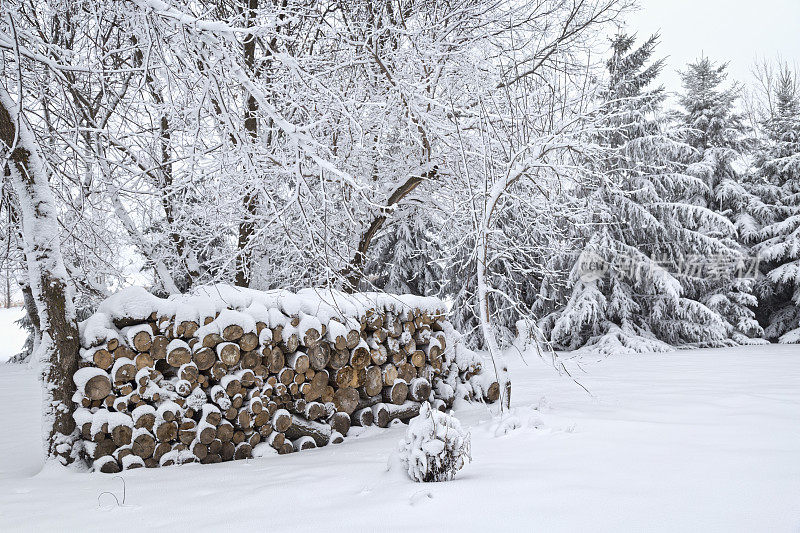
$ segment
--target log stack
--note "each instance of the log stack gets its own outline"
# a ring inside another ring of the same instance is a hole
[[[252,457],[270,449],[283,454],[341,442],[353,425],[387,427],[395,420],[407,421],[418,414],[421,403],[427,401],[440,410],[451,407],[456,397],[492,402],[498,399],[501,387],[482,372],[480,359],[466,348],[445,317],[445,307],[438,299],[370,293],[351,295],[330,291],[261,291],[218,285],[197,289],[193,294],[160,299],[139,288],[129,288],[103,302],[94,315],[81,324],[81,367],[73,377],[77,387],[75,420],[81,434],[83,455],[99,471],[112,473],[131,468],[164,466],[189,462],[211,463]]]

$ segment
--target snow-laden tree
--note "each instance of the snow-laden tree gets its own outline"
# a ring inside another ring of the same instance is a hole
[[[7,2],[0,24],[0,49],[4,50],[0,64],[10,92],[21,101],[29,119],[31,129],[42,149],[40,153],[56,197],[60,227],[66,230],[60,234],[65,267],[76,292],[78,309],[107,295],[107,289],[133,273],[133,269],[119,266],[131,262],[117,259],[126,255],[108,199],[96,190],[96,185],[103,182],[101,171],[88,147],[97,145],[98,123],[113,128],[108,119],[120,100],[117,95],[119,75],[111,73],[117,65],[113,56],[104,57],[104,51],[119,47],[119,33],[111,31],[110,20],[103,9],[63,2],[47,7],[31,2]],[[109,72],[106,78],[96,74],[94,69]]]
[[[724,243],[699,231],[704,227],[725,226],[725,221],[705,207],[682,204],[677,200],[702,188],[693,177],[684,173],[680,161],[689,150],[670,129],[661,110],[665,95],[663,87],[653,85],[663,66],[663,61],[653,59],[658,37],[654,35],[635,49],[633,36],[622,34],[613,39],[605,89],[599,95],[603,100],[596,141],[604,150],[601,157],[582,163],[594,170],[591,180],[579,184],[574,193],[586,203],[587,220],[574,226],[579,243],[570,274],[572,289],[564,305],[541,321],[542,330],[557,347],[567,349],[586,347],[605,353],[660,351],[671,349],[670,345],[721,343],[726,336],[722,322],[715,312],[685,294],[680,263],[684,255],[693,252],[711,253],[725,249]]]
[[[765,334],[768,339],[785,343],[800,343],[800,86],[795,72],[786,63],[775,69],[765,62],[760,69],[761,92],[757,118],[763,138],[755,153],[755,167],[754,190],[762,204],[755,214],[762,225],[760,229],[760,242],[756,245],[764,275],[759,284],[761,303],[760,313],[765,326]]]
[[[727,64],[716,64],[708,58],[704,57],[689,65],[681,74],[684,89],[677,99],[682,109],[678,114],[679,121],[684,127],[684,139],[694,150],[685,161],[687,165],[686,172],[698,179],[701,185],[694,194],[684,198],[685,202],[713,210],[731,222],[727,225],[699,223],[698,230],[723,245],[697,252],[703,255],[694,257],[704,265],[682,279],[682,283],[690,297],[695,298],[720,316],[725,325],[725,336],[738,343],[757,342],[764,333],[755,316],[757,300],[754,294],[754,276],[748,272],[754,261],[748,247],[756,230],[750,211],[753,201],[744,185],[745,177],[742,171],[746,134],[743,118],[736,112],[736,103],[740,95],[740,88],[737,83],[725,89]]]
[[[36,320],[41,336],[36,346],[37,356],[41,371],[43,394],[43,409],[42,420],[46,457],[68,465],[75,460],[72,445],[77,436],[76,426],[72,416],[74,405],[72,398],[76,388],[71,378],[78,368],[79,341],[72,287],[61,254],[56,200],[48,180],[47,169],[40,155],[40,149],[20,104],[13,99],[5,88],[0,84],[0,158],[3,177],[11,182],[24,241],[27,277],[37,312]]]
[[[491,31],[504,31],[505,43],[519,43],[518,47],[479,50],[475,63],[487,65],[449,83],[454,104],[449,119],[454,130],[457,151],[450,156],[451,179],[445,181],[450,242],[447,248],[453,260],[446,260],[450,273],[446,281],[446,296],[457,301],[460,326],[469,332],[468,323],[479,327],[484,346],[497,357],[500,339],[511,337],[516,322],[529,317],[539,286],[548,270],[550,254],[561,245],[560,223],[571,214],[569,204],[562,209],[560,202],[569,187],[585,178],[586,171],[574,162],[581,157],[590,157],[597,148],[586,133],[596,127],[590,112],[593,102],[595,63],[585,63],[586,52],[595,47],[599,36],[628,6],[627,2],[536,3],[515,10],[507,17],[499,17]],[[462,94],[470,95],[466,103],[459,105]],[[463,276],[473,272],[474,281]]]
[[[487,299],[498,340],[505,344],[509,343],[520,333],[516,329],[517,322],[533,316],[536,309],[551,303],[540,292],[543,283],[561,286],[565,265],[557,264],[555,259],[565,257],[565,228],[570,222],[567,217],[571,208],[560,203],[565,198],[542,198],[539,191],[528,188],[526,183],[518,183],[510,189],[497,208],[497,218],[492,233],[493,254],[487,276],[487,285],[491,287]],[[468,345],[472,347],[485,346],[481,331],[477,278],[468,274],[476,272],[478,267],[473,234],[465,230],[448,233],[442,245],[444,258],[444,274],[441,296],[452,303],[450,318],[455,327],[466,335]]]
[[[423,208],[418,203],[402,207],[399,212],[394,213],[391,222],[386,224],[383,231],[376,239],[374,245],[374,258],[368,264],[365,270],[365,286],[399,294],[410,294],[430,296],[438,294],[442,278],[441,253],[433,239],[438,232],[435,227],[442,220],[430,217],[437,211]]]

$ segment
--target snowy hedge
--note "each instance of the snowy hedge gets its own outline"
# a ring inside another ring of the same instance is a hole
[[[411,420],[404,439],[399,445],[399,458],[406,472],[411,479],[418,482],[435,482],[451,480],[460,469],[471,459],[470,452],[471,437],[469,433],[463,430],[460,423],[453,415],[433,410],[428,402],[424,402],[420,409],[419,415]]]

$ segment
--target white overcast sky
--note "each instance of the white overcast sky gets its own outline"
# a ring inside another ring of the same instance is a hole
[[[779,54],[785,60],[800,67],[800,0],[640,0],[641,10],[629,15],[626,29],[630,33],[636,33],[640,40],[660,30],[661,42],[656,53],[658,57],[667,57],[667,63],[661,77],[661,81],[669,91],[680,91],[680,78],[676,71],[702,54],[715,61],[729,61],[729,77],[747,83],[752,80],[751,69],[757,57],[775,58]]]

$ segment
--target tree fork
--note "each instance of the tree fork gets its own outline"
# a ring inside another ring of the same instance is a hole
[[[338,274],[346,281],[344,292],[355,292],[363,276],[363,268],[372,240],[387,220],[390,210],[403,199],[416,189],[423,181],[434,179],[437,175],[438,167],[434,166],[431,170],[419,176],[411,176],[391,194],[380,214],[372,220],[366,231],[361,236],[357,250],[351,263]]]

